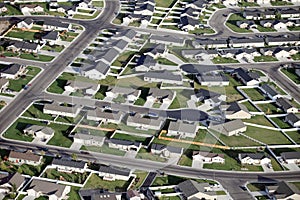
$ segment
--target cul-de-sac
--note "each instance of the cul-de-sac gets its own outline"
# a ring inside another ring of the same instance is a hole
[[[0,199],[9,200],[221,200],[300,200],[300,0],[0,0]]]

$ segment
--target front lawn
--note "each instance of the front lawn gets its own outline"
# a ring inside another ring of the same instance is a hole
[[[130,183],[130,181],[114,180],[116,181],[106,181],[102,179],[102,178],[95,174],[92,174],[89,179],[84,186],[85,189],[97,189],[101,188],[102,189],[106,189],[111,192],[122,192],[126,191]]]
[[[288,131],[290,132],[285,132],[288,136],[298,144],[300,144],[300,131]]]
[[[36,37],[38,34],[39,33],[29,31],[25,31],[18,29],[12,29],[12,30],[8,32],[5,36],[8,37],[17,38],[25,40],[34,40],[38,38]]]
[[[61,52],[64,48],[64,46],[62,45],[54,45],[52,46],[48,45],[44,45],[42,49],[43,50],[50,51]]]
[[[299,76],[295,73],[295,69],[291,68],[286,69],[284,68],[280,70],[282,71],[282,72],[291,79],[294,83],[299,84],[300,84],[300,80]]]
[[[192,166],[192,162],[193,162],[191,157],[190,157],[187,155],[183,154],[178,162],[178,165],[185,166]]]
[[[53,120],[54,119],[51,115],[47,114],[44,114],[43,111],[43,107],[45,106],[38,104],[34,104],[32,105],[24,112],[22,116],[34,118],[41,119],[49,120]]]
[[[125,134],[118,133],[114,134],[113,138],[116,139],[126,140],[131,141],[141,142],[144,145],[148,145],[151,140],[151,137],[141,137],[133,135]]]
[[[141,148],[136,156],[136,158],[141,159],[149,160],[153,161],[162,162],[166,162],[167,160],[168,159],[158,156],[160,155],[155,155],[148,151],[146,150],[148,149],[142,148]]]
[[[118,57],[112,64],[112,66],[124,67],[132,58],[135,54],[137,52],[131,51],[126,51],[122,53],[118,56]]]
[[[80,195],[79,197],[79,192],[80,188],[79,187],[71,186],[71,190],[68,194],[69,197],[68,200],[81,200]]]
[[[44,62],[49,62],[53,60],[54,58],[54,56],[43,55],[39,54],[36,55],[28,53],[24,53],[20,55],[20,58],[24,59],[33,60]]]
[[[55,130],[55,134],[54,135],[47,144],[47,145],[51,145],[63,147],[70,147],[72,144],[72,139],[68,137],[69,134],[73,127],[65,125],[52,123],[48,126]]]
[[[93,19],[97,17],[100,13],[100,11],[96,11],[93,15],[89,16],[85,15],[76,14],[72,17],[75,19]]]
[[[271,62],[278,61],[278,59],[272,56],[258,56],[254,57],[253,61],[258,62]]]
[[[177,66],[177,64],[165,58],[160,57],[156,59],[159,64],[166,65]]]
[[[81,150],[86,150],[96,152],[107,154],[110,154],[119,156],[123,156],[127,153],[124,151],[122,151],[118,149],[113,148],[109,148],[109,146],[105,144],[100,147],[96,146],[83,146],[82,145]]]
[[[250,112],[258,112],[258,110],[253,106],[255,105],[253,105],[248,101],[246,101],[242,103],[245,107],[246,105],[246,107],[249,111]]]
[[[234,24],[236,23],[234,22],[228,21],[227,23],[226,21],[226,26],[233,31],[239,33],[248,33],[253,31],[247,29],[241,28],[240,28]]]
[[[247,130],[245,133],[246,135],[262,142],[268,144],[291,144],[291,143],[281,132],[273,130],[266,129],[250,126],[249,127],[248,125]]]
[[[229,63],[238,63],[238,61],[232,58],[227,58],[219,56],[215,57],[212,59],[212,62],[216,64]]]
[[[175,0],[155,0],[155,4],[156,2],[155,6],[157,7],[161,7],[168,8],[175,4],[177,1]]]
[[[84,182],[88,176],[88,174],[86,173],[75,173],[77,172],[69,173],[57,171],[56,169],[47,169],[43,175],[42,177],[57,180],[61,180],[74,183],[78,183],[80,184],[84,183]]]

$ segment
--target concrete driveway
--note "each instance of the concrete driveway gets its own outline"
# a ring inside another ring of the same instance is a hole
[[[294,163],[289,163],[291,164],[284,164],[284,167],[286,167],[291,171],[299,171],[299,167]]]
[[[192,164],[192,168],[202,169],[203,167],[203,162],[202,161],[194,160],[193,160]]]
[[[138,152],[136,151],[130,151],[126,152],[126,153],[124,157],[129,158],[135,158]]]

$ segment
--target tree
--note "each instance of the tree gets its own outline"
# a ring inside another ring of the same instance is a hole
[[[73,153],[72,154],[72,158],[73,160],[77,160],[77,154]]]

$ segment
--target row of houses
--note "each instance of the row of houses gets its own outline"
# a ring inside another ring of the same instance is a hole
[[[246,19],[251,20],[272,19],[274,19],[280,16],[280,18],[296,18],[300,17],[300,15],[299,8],[266,8],[263,13],[257,9],[248,9],[243,12],[243,15]]]
[[[300,26],[300,20],[296,19],[295,20],[291,20],[287,19],[288,20],[261,20],[259,21],[259,25],[260,25],[267,28],[273,28],[277,30],[282,29],[286,29],[289,27]],[[249,21],[237,21],[236,24],[239,28],[257,28],[257,25],[255,21],[251,20]]]

